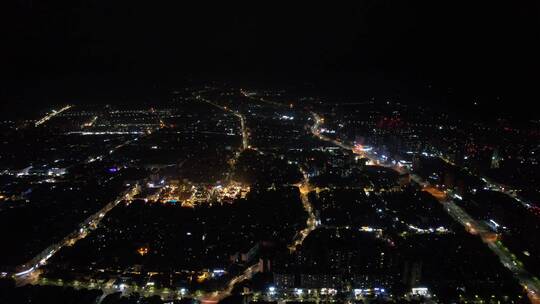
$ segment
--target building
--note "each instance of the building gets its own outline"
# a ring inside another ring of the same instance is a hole
[[[295,275],[290,273],[274,273],[274,282],[277,288],[284,289],[292,288],[295,287]]]

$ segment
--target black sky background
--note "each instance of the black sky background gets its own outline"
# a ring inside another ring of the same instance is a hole
[[[65,102],[109,102],[160,98],[160,93],[186,84],[191,80],[219,80],[248,85],[303,86],[326,93],[362,98],[369,96],[392,96],[404,100],[458,107],[476,100],[485,103],[499,102],[505,108],[530,110],[539,100],[540,8],[538,1],[356,1],[352,3],[286,3],[253,1],[249,3],[206,3],[190,4],[179,1],[169,4],[157,1],[110,1],[98,0],[62,2],[19,0],[2,10],[2,81],[0,97],[3,105],[23,104],[39,106]]]

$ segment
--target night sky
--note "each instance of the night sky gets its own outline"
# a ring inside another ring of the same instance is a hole
[[[537,1],[357,1],[353,4],[314,4],[295,5],[273,2],[252,2],[248,4],[217,3],[162,5],[149,1],[75,1],[53,4],[48,1],[19,0],[2,12],[3,52],[1,97],[3,105],[25,102],[39,105],[74,101],[152,98],[153,92],[183,85],[188,80],[222,80],[240,83],[264,85],[310,85],[322,91],[346,92],[351,96],[390,95],[413,99],[428,99],[432,102],[470,102],[474,97],[489,103],[498,99],[507,104],[522,105],[538,100],[540,37],[540,7]]]

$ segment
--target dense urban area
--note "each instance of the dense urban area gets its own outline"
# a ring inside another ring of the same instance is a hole
[[[540,181],[540,121],[480,120],[465,119],[426,106],[403,103],[396,99],[339,100],[276,89],[242,88],[226,85],[208,85],[172,90],[165,101],[130,104],[60,104],[48,109],[28,109],[25,117],[15,120],[7,113],[0,113],[0,303],[299,303],[540,303],[540,193],[537,186]]]

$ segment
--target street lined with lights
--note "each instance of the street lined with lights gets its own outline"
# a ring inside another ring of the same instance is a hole
[[[442,191],[437,189],[421,179],[418,175],[411,174],[411,179],[418,184],[423,187],[423,189],[431,194],[444,205],[444,209],[451,217],[455,219],[470,233],[480,236],[489,249],[497,255],[505,267],[511,271],[528,293],[529,297],[533,303],[540,303],[540,283],[517,262],[515,258],[501,242],[497,240],[497,235],[488,230],[485,226],[479,223],[470,216]],[[355,148],[336,139],[333,139],[321,134],[320,129],[325,120],[316,113],[311,112],[314,122],[310,129],[313,135],[321,140],[329,142],[343,149],[349,150],[354,152]],[[403,167],[399,167],[385,164],[365,151],[362,151],[362,156],[367,158],[376,163],[396,170],[401,173],[410,173]]]
[[[36,127],[44,124],[51,119],[60,114],[68,110],[74,106],[71,105],[67,105],[58,110],[52,110],[52,112],[46,115],[42,118],[35,122],[35,125]]]
[[[66,236],[59,242],[51,245],[45,249],[33,258],[30,261],[19,267],[19,271],[13,274],[18,281],[18,284],[21,284],[35,281],[39,277],[34,274],[39,268],[47,263],[49,259],[66,246],[73,246],[78,241],[86,237],[89,232],[97,228],[102,219],[115,207],[122,202],[132,200],[134,196],[138,194],[140,190],[140,186],[135,184],[121,194],[114,200],[105,205],[104,207],[84,220],[79,226],[80,228],[72,232]]]

